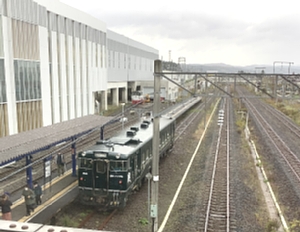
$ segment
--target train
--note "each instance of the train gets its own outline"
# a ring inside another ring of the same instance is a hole
[[[132,104],[146,103],[153,102],[153,97],[154,99],[153,93],[148,94],[144,95],[143,94],[141,91],[136,91],[132,92],[131,96],[131,100]],[[165,98],[161,96],[160,97],[160,101],[163,102],[165,101]]]
[[[101,209],[112,209],[125,207],[129,197],[133,191],[139,190],[145,180],[148,173],[151,173],[153,153],[152,152],[153,120],[150,113],[147,118],[142,119],[140,123],[134,125],[106,140],[97,141],[94,145],[78,154],[78,186],[79,190],[78,199],[82,204],[87,205],[97,206]],[[160,129],[159,134],[160,138],[159,155],[162,159],[172,149],[174,142],[176,122],[175,118],[170,118],[162,116],[160,119]]]
[[[134,91],[133,93],[132,91],[131,98],[132,104],[135,104],[144,103],[145,99],[145,97],[144,97],[142,92],[140,91]]]

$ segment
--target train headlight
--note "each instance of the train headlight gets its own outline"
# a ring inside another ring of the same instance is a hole
[[[86,156],[86,152],[82,152],[82,156],[85,157]]]
[[[80,177],[80,181],[83,181],[83,177]]]
[[[119,180],[119,184],[121,185],[122,184],[122,180]]]

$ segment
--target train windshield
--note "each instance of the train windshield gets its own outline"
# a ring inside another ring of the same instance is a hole
[[[110,170],[113,171],[126,171],[127,169],[127,162],[125,161],[110,161]]]
[[[142,92],[138,91],[133,91],[132,94],[132,96],[141,96],[142,94]]]
[[[98,173],[102,173],[102,174],[106,172],[107,167],[107,163],[106,162],[102,160],[102,161],[97,160],[96,165],[96,169]]]
[[[81,158],[77,159],[79,160],[79,168],[88,169],[92,169],[92,159]]]

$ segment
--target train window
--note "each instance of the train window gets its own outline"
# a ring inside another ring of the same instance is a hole
[[[106,171],[106,169],[107,165],[105,161],[97,161],[96,164],[96,171],[99,173],[105,173]]]
[[[79,168],[90,169],[92,169],[92,159],[79,158]]]
[[[115,171],[123,171],[127,170],[127,162],[121,161],[111,161],[110,164],[110,170]]]

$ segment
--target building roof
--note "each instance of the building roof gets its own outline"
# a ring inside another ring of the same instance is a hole
[[[78,118],[44,127],[28,131],[6,137],[0,138],[0,166],[4,165],[7,163],[11,162],[17,158],[22,158],[28,154],[32,154],[37,151],[45,147],[58,144],[62,142],[70,139],[73,137],[77,137],[86,133],[94,129],[99,128],[114,118],[94,115],[89,115],[79,118]]]

